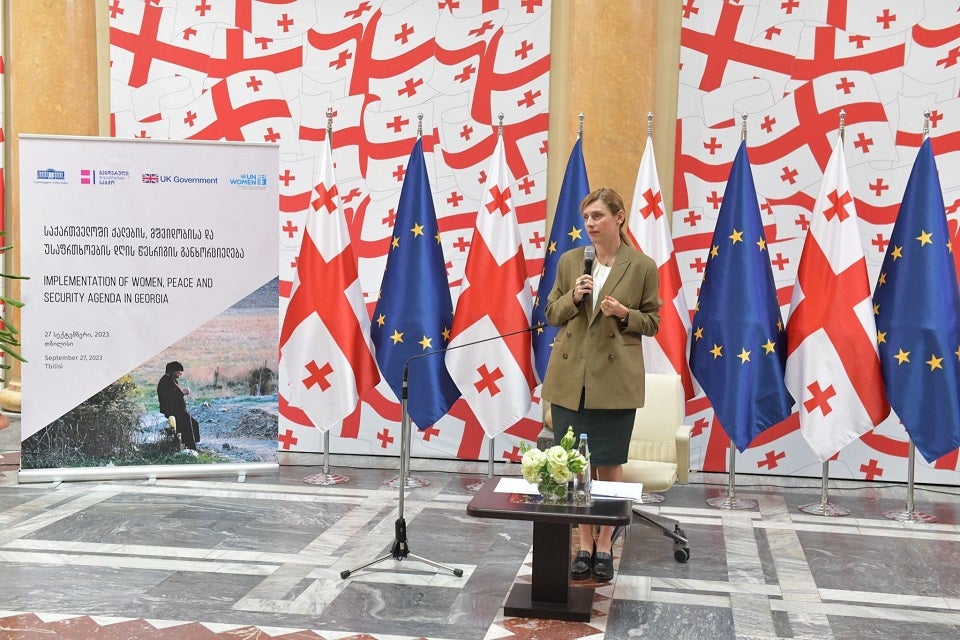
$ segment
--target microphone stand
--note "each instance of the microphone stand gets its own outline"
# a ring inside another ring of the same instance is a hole
[[[524,329],[451,347],[447,347],[411,356],[404,364],[401,392],[401,431],[400,478],[405,478],[409,472],[411,435],[410,420],[408,409],[408,376],[410,363],[414,360],[452,350],[475,345],[538,329],[545,325],[541,323]],[[401,561],[408,557],[442,570],[451,572],[455,577],[462,577],[464,570],[439,563],[429,559],[410,553],[407,541],[407,530],[404,512],[405,487],[402,481],[399,485],[398,517],[395,523],[395,537],[390,553],[385,554],[355,568],[341,571],[340,575],[341,579],[346,579],[355,572],[380,563],[391,558]]]
[[[454,568],[414,554],[409,553],[409,548],[407,542],[406,523],[404,517],[404,506],[405,488],[402,482],[399,487],[398,517],[395,523],[395,538],[390,553],[381,556],[354,569],[343,570],[340,574],[341,579],[345,579],[355,572],[379,563],[391,558],[401,561],[408,557],[439,569],[452,572],[455,577],[460,577],[464,574],[462,568]],[[402,383],[401,404],[402,411],[401,426],[401,453],[400,457],[401,469],[400,478],[406,477],[409,465],[408,461],[410,441],[410,421],[407,404],[408,400],[408,382],[407,377],[410,358],[405,365]]]

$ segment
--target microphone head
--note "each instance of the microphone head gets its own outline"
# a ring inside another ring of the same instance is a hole
[[[592,269],[593,265],[596,255],[596,251],[594,245],[587,245],[584,249],[584,274],[587,275],[592,273]]]

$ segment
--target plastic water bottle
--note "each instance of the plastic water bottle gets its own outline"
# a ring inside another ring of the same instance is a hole
[[[575,480],[576,494],[576,500],[577,504],[588,505],[592,504],[591,493],[591,471],[590,454],[587,434],[581,433],[579,439],[577,450],[585,458],[586,462],[583,472],[577,475]]]

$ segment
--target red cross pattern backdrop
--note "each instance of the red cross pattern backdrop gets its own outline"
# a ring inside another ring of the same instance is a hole
[[[838,136],[841,109],[845,112],[844,152],[871,289],[875,286],[908,178],[921,144],[925,110],[930,110],[930,132],[951,231],[956,235],[960,206],[960,7],[955,3],[882,0],[875,2],[787,0],[771,2],[683,0],[672,234],[688,302],[695,303],[725,185],[741,136],[741,114],[747,114],[747,144],[763,218],[768,250],[783,316],[787,320],[802,248],[827,165]],[[843,447],[830,466],[831,477],[901,481],[906,477],[908,437],[895,414]],[[737,472],[819,476],[823,467],[801,435],[798,413],[760,434],[737,461]],[[693,467],[715,470],[726,469],[728,438],[715,420],[705,396],[687,402],[688,423],[693,425]],[[959,484],[957,450],[930,464],[917,455],[917,481]],[[840,400],[833,384],[820,389],[814,380],[809,387],[820,391],[807,400],[807,410],[827,417]],[[917,398],[916,402],[936,402],[937,398]]]
[[[391,240],[401,186],[420,122],[424,149],[452,297],[460,291],[486,175],[497,140],[498,114],[502,113],[506,162],[514,181],[510,186],[528,273],[539,274],[545,247],[550,11],[550,0],[362,0],[335,2],[316,0],[109,0],[113,136],[277,142],[281,151],[279,211],[281,314],[285,312],[308,210],[325,197],[323,177],[318,174],[329,108],[333,116],[332,148],[340,207],[345,216],[368,315],[376,305]],[[362,395],[358,410],[328,431],[333,452],[398,455],[400,442],[400,404],[384,381]],[[443,419],[413,435],[413,455],[478,459],[487,456],[486,435],[466,401],[459,399]],[[321,452],[323,432],[280,397],[278,447],[282,451]],[[539,407],[535,401],[527,415],[497,438],[497,457],[519,460],[519,442],[535,439],[541,428]],[[318,387],[334,384],[333,369],[320,361],[313,371]],[[411,380],[410,395],[432,393]]]
[[[544,252],[550,22],[550,0],[359,0],[333,3],[316,0],[110,0],[112,133],[120,137],[195,138],[278,142],[281,150],[280,191],[281,288],[291,285],[307,209],[317,196],[319,148],[325,139],[326,109],[334,109],[333,150],[340,203],[347,220],[367,311],[375,306],[392,235],[400,187],[422,113],[423,143],[452,297],[460,291],[484,177],[496,143],[496,114],[503,112],[505,151],[528,274],[539,274]],[[716,217],[740,137],[740,114],[748,114],[748,147],[783,317],[787,318],[799,258],[820,185],[838,133],[840,110],[846,112],[845,155],[871,287],[876,280],[910,170],[921,143],[924,110],[931,110],[930,129],[952,233],[956,233],[960,204],[960,18],[956,4],[902,0],[856,3],[845,0],[681,0],[681,44],[672,233],[688,308],[694,309]],[[330,431],[332,451],[397,455],[401,406],[383,381],[361,397],[359,409]],[[905,478],[907,436],[894,416],[846,446],[830,467],[833,476],[894,481]],[[740,472],[819,476],[821,465],[801,436],[797,414],[762,433],[740,457]],[[486,456],[486,435],[462,398],[434,426],[414,434],[413,455],[478,459]],[[723,471],[728,443],[702,394],[687,402],[688,422],[694,426],[692,467]],[[281,414],[278,447],[288,451],[320,451],[321,431]],[[496,438],[496,457],[516,460],[519,443],[540,431],[537,397],[528,416]],[[958,484],[956,452],[928,465],[918,459],[917,480]],[[830,388],[826,388],[820,410],[830,411]]]

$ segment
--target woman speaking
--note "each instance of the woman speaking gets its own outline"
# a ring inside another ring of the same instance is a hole
[[[622,481],[622,464],[626,462],[636,409],[644,404],[644,371],[641,337],[655,335],[659,326],[659,279],[655,262],[634,248],[625,233],[626,215],[621,197],[612,189],[601,188],[589,194],[579,205],[592,246],[568,250],[559,259],[556,278],[544,312],[549,323],[560,328],[555,338],[542,389],[542,398],[551,404],[553,431],[558,441],[571,425],[575,434],[588,433],[593,474],[599,480]],[[570,569],[573,580],[592,577],[601,582],[613,578],[613,527],[603,526],[595,536],[593,526],[579,525],[580,548]]]

